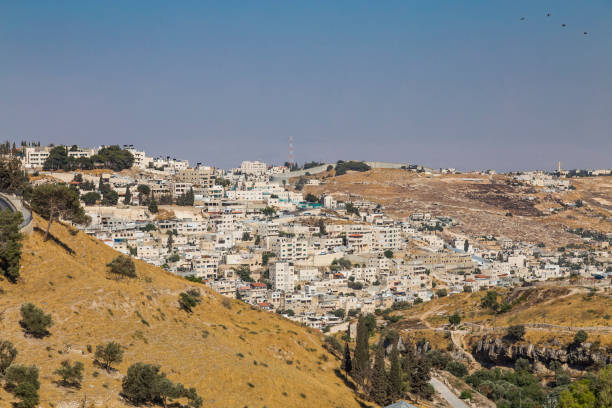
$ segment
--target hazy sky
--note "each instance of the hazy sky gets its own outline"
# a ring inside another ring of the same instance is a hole
[[[0,2],[0,139],[91,145],[132,143],[154,155],[168,155],[228,168],[247,158],[280,164],[288,159],[288,138],[293,135],[296,161],[335,161],[339,159],[397,161],[466,169],[554,168],[560,159],[565,167],[612,167],[612,0],[400,1],[228,1],[47,1],[8,0]]]

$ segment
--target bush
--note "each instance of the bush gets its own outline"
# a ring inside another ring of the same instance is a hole
[[[463,390],[460,395],[460,398],[463,399],[472,399],[472,395],[471,391],[467,390]]]
[[[355,171],[364,172],[369,170],[372,168],[364,162],[350,161],[346,162],[342,161],[338,161],[336,165],[336,170],[335,175],[337,176],[345,174],[348,171]]]
[[[58,369],[54,371],[54,374],[59,375],[63,384],[67,386],[71,386],[80,387],[80,384],[83,378],[84,364],[78,361],[73,364],[68,360],[64,360]]]
[[[449,323],[454,326],[459,325],[461,321],[461,318],[457,311],[454,314],[449,316]]]
[[[173,400],[179,398],[187,398],[189,401],[189,406],[199,408],[203,403],[202,398],[198,396],[194,388],[187,389],[180,383],[176,384],[169,380],[164,373],[159,370],[161,366],[141,363],[135,363],[129,367],[127,373],[122,382],[122,395],[128,400],[135,405],[146,404],[151,404],[160,402],[166,407],[168,400]]]
[[[0,341],[0,376],[2,376],[6,373],[6,369],[10,366],[16,357],[18,353],[17,349],[14,346],[10,341]]]
[[[455,376],[459,378],[461,378],[467,375],[468,374],[468,370],[466,366],[462,363],[457,361],[451,361],[446,365],[446,370]]]
[[[523,339],[525,332],[525,326],[521,325],[515,325],[509,327],[507,332],[507,336],[510,340],[514,341],[518,341],[522,339]]]
[[[94,357],[100,363],[109,371],[112,369],[111,366],[112,364],[121,362],[123,357],[123,351],[120,344],[115,342],[109,342],[105,344],[101,344],[97,345]]]
[[[122,255],[118,255],[114,260],[106,265],[110,268],[110,272],[114,274],[129,277],[136,277],[136,270],[135,265],[131,257]]]
[[[588,335],[584,330],[579,330],[576,334],[574,338],[573,343],[578,346],[585,342],[586,342]]]
[[[16,396],[20,401],[13,405],[17,408],[33,408],[37,406],[39,402],[38,389],[40,388],[38,367],[34,366],[12,365],[7,369],[5,378],[6,382],[6,388]]]
[[[90,206],[95,205],[98,200],[100,200],[100,194],[96,192],[88,192],[88,193],[81,195],[81,199],[86,205]]]
[[[445,289],[440,289],[436,291],[436,294],[439,298],[447,296],[447,290]]]
[[[189,313],[192,313],[192,308],[198,305],[201,301],[201,296],[199,292],[195,289],[191,289],[186,292],[179,293],[179,307]]]
[[[48,314],[45,315],[43,311],[35,306],[31,303],[26,303],[22,305],[20,310],[22,318],[20,322],[26,333],[35,337],[40,338],[49,334],[48,330],[53,324],[51,316]]]

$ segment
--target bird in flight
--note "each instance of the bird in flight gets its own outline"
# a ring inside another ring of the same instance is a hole
[[[549,17],[551,16],[551,13],[546,13],[546,16]]]
[[[521,21],[525,21],[525,17],[521,17],[520,20]]]
[[[564,27],[565,29],[566,25],[565,23],[560,25],[562,26],[560,27]]]

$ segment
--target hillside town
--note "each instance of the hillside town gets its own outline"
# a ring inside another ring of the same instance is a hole
[[[493,287],[512,287],[550,280],[579,279],[594,285],[612,276],[611,234],[591,234],[587,231],[575,231],[589,247],[548,248],[537,242],[515,242],[503,236],[463,236],[450,232],[457,221],[445,215],[415,212],[405,219],[394,219],[385,214],[385,208],[357,197],[343,202],[330,194],[314,195],[301,192],[304,185],[326,183],[325,179],[303,177],[320,168],[328,170],[335,166],[319,163],[290,171],[291,163],[276,166],[257,161],[243,161],[238,168],[225,170],[168,157],[150,157],[132,146],[91,148],[25,145],[11,150],[22,160],[23,167],[33,176],[34,184],[64,182],[77,191],[92,222],[83,230],[116,250],[165,269],[190,280],[201,281],[223,295],[241,300],[257,308],[278,313],[308,326],[326,331],[341,330],[347,318],[408,303],[418,303],[460,292],[472,292]],[[550,189],[571,189],[571,175],[559,166],[557,173],[529,172],[513,175],[515,182]],[[455,173],[454,169],[431,170],[420,166],[393,164],[409,171]],[[126,162],[118,166],[111,154],[125,155]],[[595,176],[610,172],[590,171]]]

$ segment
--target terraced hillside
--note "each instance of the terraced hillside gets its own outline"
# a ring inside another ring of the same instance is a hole
[[[491,234],[528,242],[543,242],[554,247],[582,241],[577,235],[567,232],[568,227],[575,228],[579,227],[607,233],[612,232],[612,177],[598,177],[571,179],[575,190],[556,193],[546,192],[544,188],[512,185],[510,178],[504,175],[463,174],[457,175],[428,175],[414,173],[399,169],[373,169],[366,172],[351,172],[334,178],[331,174],[318,175],[324,182],[317,186],[306,185],[303,192],[319,195],[325,192],[332,193],[339,199],[346,200],[365,199],[383,205],[387,213],[399,219],[405,218],[414,212],[428,212],[437,216],[450,216],[460,223],[451,230],[456,232],[479,236]],[[580,199],[584,204],[580,209],[569,205]],[[550,209],[557,209],[556,213],[551,213]]]
[[[43,242],[40,233],[25,236],[20,281],[16,285],[0,280],[0,339],[9,340],[18,348],[17,363],[38,365],[41,376],[41,407],[76,407],[87,396],[87,406],[122,407],[127,405],[120,399],[121,380],[130,365],[136,362],[159,364],[171,380],[195,387],[204,400],[204,406],[227,407],[363,407],[353,393],[334,372],[340,363],[324,349],[321,335],[271,313],[254,310],[242,303],[225,299],[201,286],[184,280],[143,262],[136,261],[137,279],[109,277],[106,265],[119,254],[99,241],[60,225],[53,225],[52,233],[65,247],[53,241]],[[29,301],[51,314],[54,323],[47,338],[37,339],[25,336],[20,325],[20,305]],[[109,373],[94,364],[93,349],[98,343],[116,341],[125,347],[123,362],[117,365],[117,371]],[[80,389],[68,388],[55,384],[58,379],[53,373],[64,359],[84,362],[85,376]],[[197,286],[203,294],[203,301],[190,314],[178,309],[178,293]],[[13,396],[0,388],[0,406],[8,406]]]

